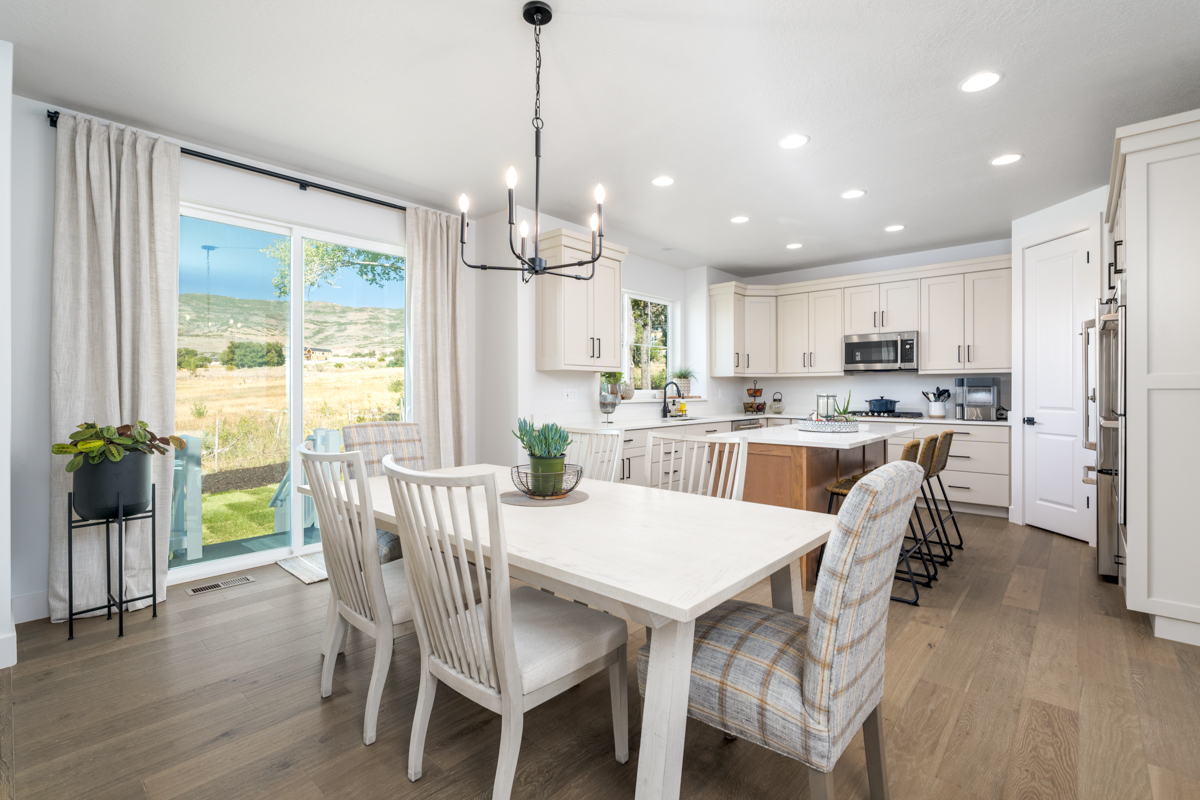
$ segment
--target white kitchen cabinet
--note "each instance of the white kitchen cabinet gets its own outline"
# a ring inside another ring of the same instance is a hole
[[[835,375],[843,375],[843,346],[842,289],[832,289],[809,293],[809,341],[810,345],[808,374]]]
[[[809,301],[807,293],[782,295],[777,298],[777,373],[783,375],[808,373],[809,336]]]
[[[772,296],[757,296],[749,295],[745,297],[744,319],[745,375],[774,375],[776,371],[776,298]]]
[[[566,370],[589,371],[619,370],[621,366],[621,270],[627,248],[605,242],[603,257],[595,264],[593,279],[584,281],[547,276],[535,278],[536,366],[538,370]],[[551,266],[590,258],[591,239],[566,228],[545,233],[539,240],[540,254]],[[562,270],[565,275],[588,275],[592,270],[591,265]]]
[[[744,292],[736,290],[737,284],[731,283],[712,288],[710,298],[711,350],[711,375],[718,377],[731,377],[745,374],[745,310],[746,298]]]
[[[879,284],[879,297],[880,319],[879,332],[887,333],[915,331],[919,329],[920,319],[920,280],[905,280]]]
[[[965,329],[964,276],[960,274],[921,279],[921,289],[919,340],[919,368],[923,371],[946,370],[960,370],[964,369],[963,350]]]
[[[878,284],[846,287],[843,291],[844,297],[844,335],[869,334],[879,332],[880,288]]]
[[[1012,314],[1011,299],[1012,269],[999,269],[985,272],[970,273],[964,276],[964,369],[969,370],[1012,370],[1011,333]]]

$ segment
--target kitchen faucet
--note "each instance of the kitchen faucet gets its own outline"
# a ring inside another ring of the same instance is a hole
[[[662,418],[669,418],[670,414],[668,403],[667,387],[674,385],[677,391],[679,399],[683,398],[682,392],[678,384],[674,381],[670,381],[665,384],[663,390],[664,398],[663,396]]]

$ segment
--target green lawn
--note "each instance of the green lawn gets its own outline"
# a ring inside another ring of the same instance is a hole
[[[204,494],[202,499],[203,533],[202,541],[204,545],[240,540],[275,533],[274,510],[268,504],[276,489],[275,484],[253,489]]]

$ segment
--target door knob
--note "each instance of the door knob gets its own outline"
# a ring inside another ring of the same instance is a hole
[[[1023,423],[1030,426],[1037,424],[1035,418],[1031,416],[1023,418]]]

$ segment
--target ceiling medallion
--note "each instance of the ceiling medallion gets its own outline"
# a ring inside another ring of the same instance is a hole
[[[594,264],[603,254],[603,210],[604,190],[602,184],[595,188],[596,212],[591,219],[591,259],[551,266],[539,254],[540,214],[540,177],[541,135],[544,124],[540,114],[540,80],[541,66],[540,35],[542,26],[550,22],[553,13],[550,5],[542,0],[532,0],[524,5],[522,12],[523,19],[534,26],[535,60],[535,100],[532,124],[535,134],[535,148],[534,223],[532,255],[527,255],[528,224],[523,220],[520,225],[520,252],[516,248],[513,236],[516,219],[515,188],[517,177],[515,169],[510,167],[507,173],[510,250],[520,263],[520,267],[479,265],[471,264],[465,259],[465,236],[469,203],[466,194],[460,195],[460,257],[466,266],[472,269],[517,271],[522,272],[524,282],[537,275],[552,275],[579,280],[590,280],[594,275]],[[557,271],[589,265],[593,267],[587,275],[563,274]]]

